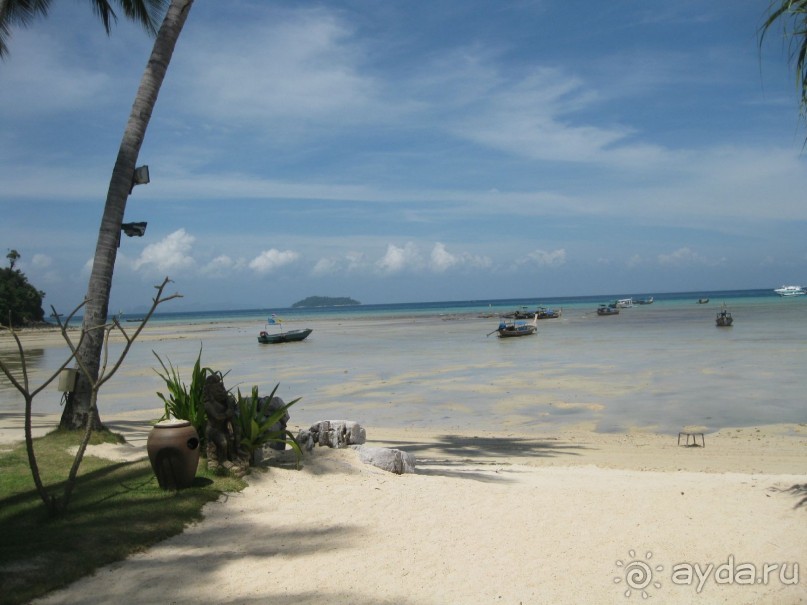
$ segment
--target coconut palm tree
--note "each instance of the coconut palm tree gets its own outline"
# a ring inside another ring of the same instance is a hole
[[[28,27],[39,16],[46,17],[51,4],[51,0],[0,0],[0,59],[9,55],[8,42],[13,27]],[[166,0],[116,0],[127,19],[140,24],[152,35],[156,35],[156,26],[165,8]],[[117,20],[117,16],[108,0],[89,0],[94,12],[101,20],[108,35],[112,22]]]
[[[132,185],[135,166],[149,120],[176,43],[194,0],[170,0],[168,11],[164,12],[168,0],[114,0],[127,18],[142,25],[150,33],[156,35],[154,46],[134,102],[111,178],[98,238],[92,271],[87,292],[83,329],[89,332],[78,352],[79,357],[92,374],[93,379],[97,378],[103,346],[103,326],[106,322],[111,284],[125,205]],[[0,58],[8,55],[8,39],[13,26],[28,27],[37,16],[47,16],[52,0],[0,0]],[[91,392],[90,384],[82,375],[77,381],[76,390],[68,398],[60,423],[63,428],[77,429],[86,425],[89,419],[94,429],[101,425],[97,412],[91,414],[90,396]],[[117,16],[109,0],[88,0],[108,33]],[[163,14],[165,15],[158,31],[156,25]]]
[[[88,333],[76,355],[95,378],[98,374],[103,346],[104,330],[99,328],[107,323],[109,299],[116,256],[121,234],[121,226],[128,197],[132,187],[137,160],[146,130],[177,41],[194,0],[172,0],[158,32],[128,119],[110,181],[86,297],[82,329]],[[91,413],[90,399],[91,395],[90,383],[80,375],[75,390],[68,398],[63,411],[60,427],[70,429],[82,428],[89,420],[97,429],[102,426],[97,412]]]
[[[774,0],[769,6],[769,15],[760,29],[760,36],[759,40],[761,45],[766,34],[774,24],[780,24],[785,37],[788,41],[790,53],[790,60],[795,63],[796,71],[796,81],[800,96],[801,113],[803,118],[807,119],[807,0]]]

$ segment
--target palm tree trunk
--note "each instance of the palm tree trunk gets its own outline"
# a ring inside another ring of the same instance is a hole
[[[179,36],[194,0],[172,0],[159,30],[130,113],[110,182],[96,248],[92,270],[87,291],[82,328],[87,334],[78,355],[96,381],[103,345],[104,332],[100,327],[106,323],[115,262],[121,234],[121,227],[138,157],[156,100]],[[60,426],[71,430],[83,428],[90,419],[95,430],[102,427],[97,411],[91,412],[91,387],[86,378],[79,372],[75,392],[69,397],[62,414]]]

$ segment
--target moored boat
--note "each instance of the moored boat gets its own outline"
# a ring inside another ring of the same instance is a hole
[[[784,285],[780,287],[775,289],[774,288],[774,292],[780,296],[785,297],[799,296],[807,294],[806,290],[800,286],[790,285]]]
[[[305,329],[298,329],[284,332],[270,333],[265,331],[261,331],[258,336],[258,342],[264,344],[276,344],[288,342],[292,342],[304,340],[306,338],[312,333],[312,329],[307,328]]]
[[[558,318],[562,315],[562,310],[557,310],[541,306],[537,307],[535,311],[530,311],[527,306],[523,306],[513,312],[501,315],[502,318],[516,320],[545,319]]]
[[[717,312],[716,319],[716,327],[730,327],[733,323],[733,319],[731,314],[726,308],[725,304],[721,306],[721,310]]]
[[[616,315],[620,312],[618,307],[604,304],[600,304],[597,310],[597,315],[602,316]]]
[[[273,313],[267,320],[267,327],[259,333],[257,338],[259,343],[264,344],[276,344],[290,342],[302,341],[311,334],[313,330],[308,328],[304,329],[298,329],[287,331],[283,331],[282,324],[282,320]],[[279,332],[268,332],[268,325],[275,325],[279,327]]]
[[[557,310],[545,307],[538,307],[535,312],[535,319],[547,319],[558,318],[562,315],[562,310]]]
[[[498,333],[499,338],[505,338],[526,336],[534,334],[537,332],[537,317],[533,317],[533,323],[528,323],[517,321],[509,321],[509,322],[502,320],[496,330],[486,335],[489,336],[494,333]]]
[[[644,305],[653,304],[654,300],[655,299],[651,296],[644,299],[639,299],[634,301],[634,304],[640,305]]]

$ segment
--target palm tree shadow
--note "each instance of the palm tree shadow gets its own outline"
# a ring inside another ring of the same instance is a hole
[[[780,493],[787,493],[799,499],[794,505],[794,510],[803,507],[807,507],[807,483],[804,484],[796,484],[787,489],[777,488],[771,488],[771,490]]]
[[[449,477],[475,480],[488,483],[514,481],[515,470],[506,468],[512,458],[524,458],[525,461],[536,458],[550,458],[562,456],[580,456],[588,447],[564,442],[556,438],[537,439],[520,437],[486,437],[447,434],[438,436],[434,441],[425,442],[411,441],[379,441],[377,444],[398,449],[416,456],[416,474]]]

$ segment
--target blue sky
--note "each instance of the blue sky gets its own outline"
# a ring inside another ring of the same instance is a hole
[[[149,302],[154,285],[169,275],[184,298],[161,310],[285,307],[308,295],[349,296],[370,303],[763,288],[807,281],[807,157],[786,44],[775,30],[760,50],[757,31],[766,14],[767,0],[644,2],[629,1],[459,0],[227,1],[197,0],[186,23],[149,127],[138,163],[150,166],[151,184],[137,187],[127,203],[126,221],[149,221],[145,238],[122,238],[109,310],[133,310]],[[12,35],[10,57],[0,65],[0,245],[21,252],[20,267],[61,313],[83,300],[109,178],[128,114],[153,42],[141,30],[120,20],[109,38],[84,2],[56,2],[50,17]]]

